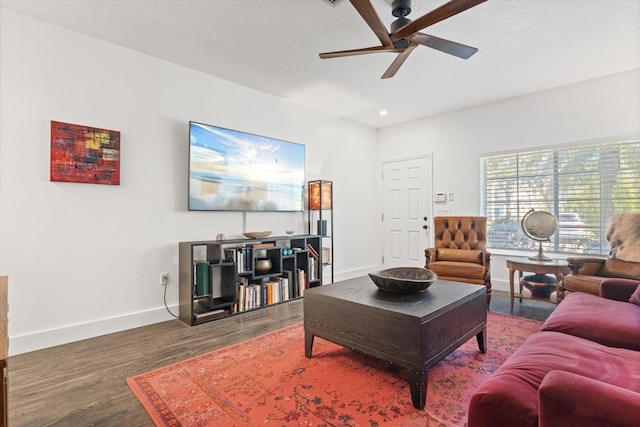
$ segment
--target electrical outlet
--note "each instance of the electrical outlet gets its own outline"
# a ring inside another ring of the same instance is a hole
[[[161,286],[167,286],[169,281],[169,273],[161,273],[160,276]]]

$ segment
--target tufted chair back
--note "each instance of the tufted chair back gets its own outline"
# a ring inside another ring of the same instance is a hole
[[[435,247],[440,248],[477,250],[484,250],[486,247],[486,217],[463,216],[458,217],[434,217],[434,229]]]
[[[426,260],[425,267],[435,272],[443,280],[471,283],[485,286],[487,290],[487,305],[489,305],[491,296],[490,265],[490,253],[486,251],[486,218],[474,216],[460,216],[456,217],[434,217],[434,233],[435,247],[425,249],[425,256]]]

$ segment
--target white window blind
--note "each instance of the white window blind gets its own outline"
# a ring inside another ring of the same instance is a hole
[[[495,248],[526,249],[536,249],[538,244],[524,235],[520,223],[522,217],[531,209],[549,211],[558,219],[559,229],[548,243],[543,243],[544,251],[551,251],[582,254],[608,254],[609,246],[606,236],[612,214],[619,213],[640,213],[640,139],[561,147],[481,157],[482,214],[487,217],[489,246]]]

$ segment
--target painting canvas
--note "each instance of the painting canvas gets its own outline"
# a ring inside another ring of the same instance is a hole
[[[116,185],[120,185],[120,132],[116,131],[60,122],[51,121],[51,157],[50,180],[54,181]]]

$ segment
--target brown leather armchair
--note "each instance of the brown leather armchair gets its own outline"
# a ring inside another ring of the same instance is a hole
[[[489,306],[491,297],[490,262],[491,254],[485,250],[486,246],[486,217],[460,216],[458,217],[434,217],[434,228],[435,248],[425,248],[426,268],[436,273],[440,279],[483,285],[487,287],[487,306]]]
[[[557,294],[559,304],[568,292],[576,291],[589,293],[598,296],[600,289],[600,283],[607,278],[620,278],[640,280],[640,262],[627,261],[614,258],[568,258],[567,261],[572,271],[559,282]]]

